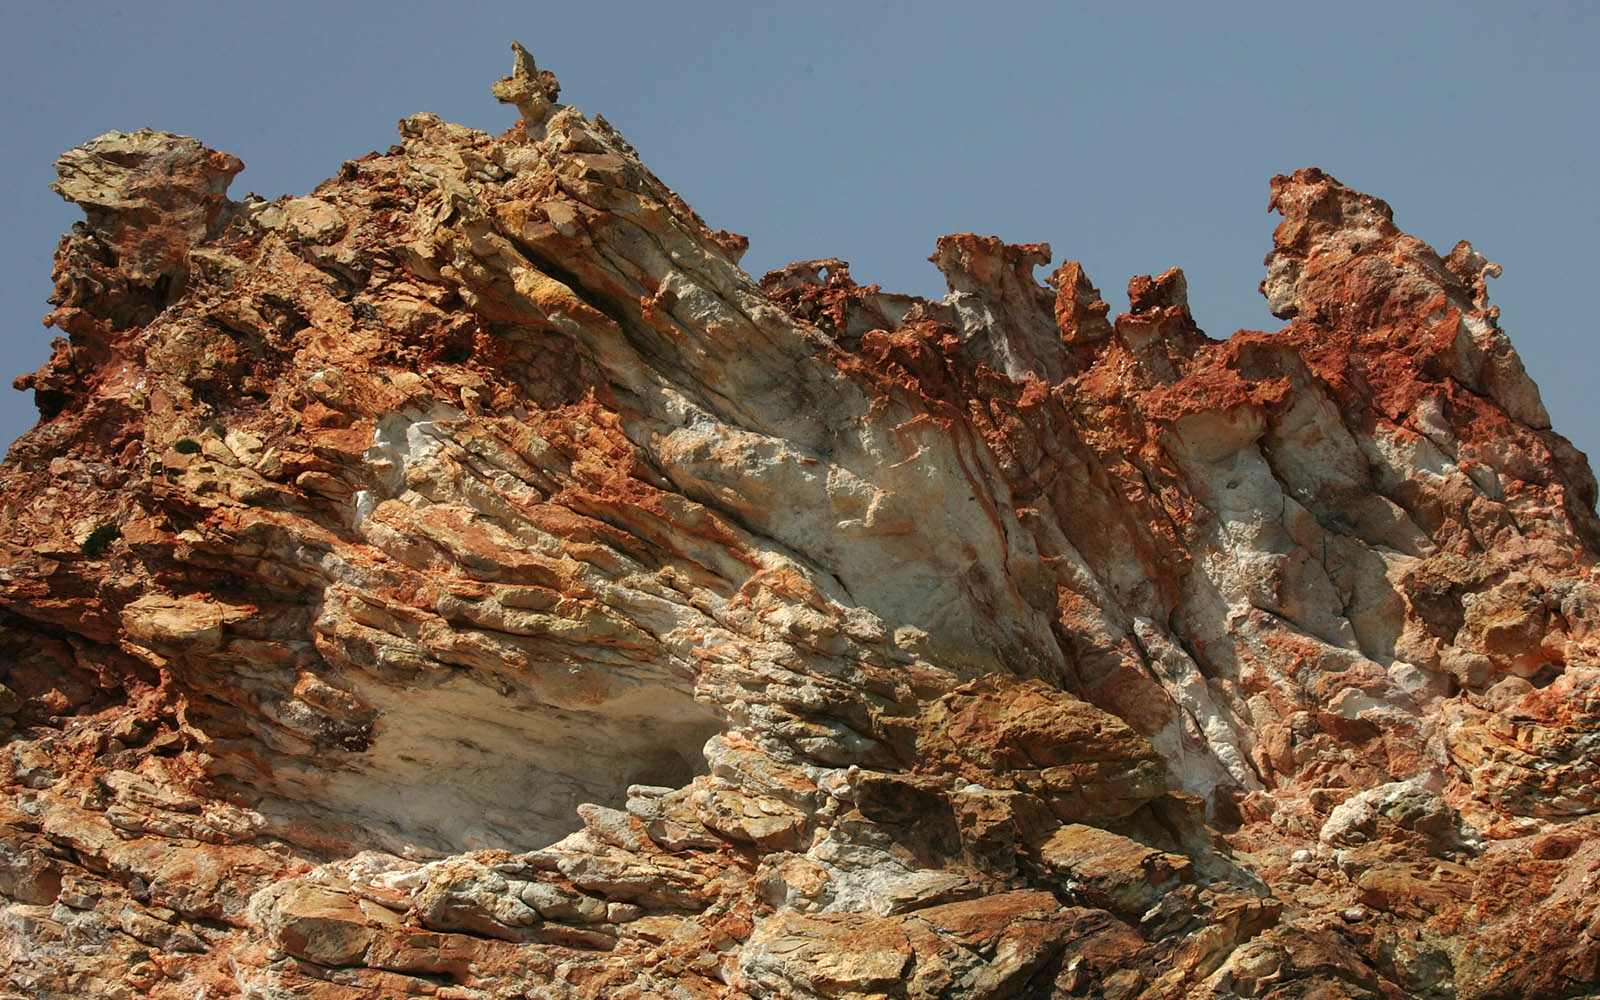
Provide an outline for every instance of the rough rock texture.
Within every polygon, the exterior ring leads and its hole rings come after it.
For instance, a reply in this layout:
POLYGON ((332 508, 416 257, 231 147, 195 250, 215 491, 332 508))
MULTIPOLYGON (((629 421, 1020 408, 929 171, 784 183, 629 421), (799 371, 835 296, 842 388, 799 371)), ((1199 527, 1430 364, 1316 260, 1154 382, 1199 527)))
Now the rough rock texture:
POLYGON ((401 145, 351 161, 308 197, 235 204, 224 193, 240 162, 178 135, 110 133, 61 158, 57 190, 87 213, 56 253, 55 357, 27 378, 44 418, 0 468, 0 895, 5 996, 455 998, 1565 997, 1600 993, 1600 606, 1594 476, 1550 423, 1484 292, 1495 267, 1463 242, 1444 258, 1394 226, 1389 208, 1311 168, 1273 179, 1271 207, 1283 215, 1261 289, 1288 327, 1212 341, 1194 323, 1181 271, 1135 278, 1116 320, 1076 262, 1035 281, 1051 250, 965 234, 942 238, 933 257, 952 293, 934 302, 856 284, 840 260, 800 262, 756 282, 737 267, 744 239, 708 228, 604 121, 556 104, 556 81, 518 47, 514 73, 494 88, 524 119, 498 138, 419 114, 400 123, 401 145))

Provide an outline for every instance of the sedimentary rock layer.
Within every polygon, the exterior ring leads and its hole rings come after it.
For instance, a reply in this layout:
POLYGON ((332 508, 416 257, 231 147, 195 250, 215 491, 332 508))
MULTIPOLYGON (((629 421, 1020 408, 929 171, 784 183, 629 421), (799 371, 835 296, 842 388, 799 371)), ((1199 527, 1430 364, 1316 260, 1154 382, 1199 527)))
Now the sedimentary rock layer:
POLYGON ((166 132, 109 133, 62 157, 56 190, 86 212, 55 257, 54 357, 26 378, 43 417, 0 467, 0 714, 0 935, 6 991, 29 996, 817 998, 1572 996, 1599 990, 1600 606, 1595 481, 1583 457, 1555 432, 1484 291, 1497 267, 1463 242, 1444 257, 1396 228, 1389 207, 1311 168, 1272 180, 1271 208, 1282 215, 1261 290, 1287 327, 1212 340, 1190 315, 1181 271, 1134 278, 1116 319, 1076 261, 1035 279, 1051 248, 958 233, 934 251, 951 293, 937 302, 857 284, 841 260, 799 262, 756 281, 738 267, 744 239, 706 226, 605 121, 557 104, 557 81, 521 51, 493 92, 523 117, 499 138, 419 114, 400 123, 400 145, 352 161, 307 197, 234 203, 225 194, 239 160, 166 132))

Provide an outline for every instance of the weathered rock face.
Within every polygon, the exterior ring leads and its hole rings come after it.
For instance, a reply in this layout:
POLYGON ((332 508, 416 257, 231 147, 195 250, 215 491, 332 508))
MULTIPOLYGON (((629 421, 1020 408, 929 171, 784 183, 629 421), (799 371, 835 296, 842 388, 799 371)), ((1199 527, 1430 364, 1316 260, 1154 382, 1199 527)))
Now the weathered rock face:
POLYGON ((424 114, 402 121, 400 146, 350 162, 308 197, 236 204, 224 194, 239 161, 180 136, 112 133, 62 157, 57 189, 88 215, 57 251, 56 356, 30 377, 43 417, 1 469, 0 934, 6 991, 30 996, 463 997, 1555 997, 1600 992, 1600 593, 1595 481, 1583 457, 1554 431, 1484 292, 1495 267, 1463 242, 1444 258, 1395 227, 1387 206, 1311 169, 1273 180, 1271 206, 1283 216, 1262 288, 1285 329, 1210 340, 1190 316, 1182 272, 1133 279, 1128 313, 1115 318, 1076 262, 1034 281, 1050 248, 951 235, 933 255, 952 291, 938 303, 855 284, 842 261, 796 263, 756 283, 737 266, 743 238, 709 229, 604 121, 555 104, 557 84, 522 52, 494 92, 524 118, 498 139, 424 114))

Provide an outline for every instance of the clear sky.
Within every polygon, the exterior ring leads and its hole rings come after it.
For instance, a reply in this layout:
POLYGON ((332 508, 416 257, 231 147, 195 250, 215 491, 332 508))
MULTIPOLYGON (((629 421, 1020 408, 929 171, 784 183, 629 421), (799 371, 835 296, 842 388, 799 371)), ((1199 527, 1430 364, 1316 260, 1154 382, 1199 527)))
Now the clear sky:
POLYGON ((349 159, 396 142, 395 121, 420 110, 498 133, 515 117, 488 94, 491 81, 510 70, 509 40, 520 39, 563 82, 562 100, 618 126, 656 172, 715 225, 751 236, 746 265, 756 274, 798 258, 847 258, 858 281, 932 296, 944 291, 928 257, 939 234, 964 230, 1053 245, 1055 260, 1078 259, 1118 312, 1129 276, 1183 266, 1197 322, 1213 336, 1278 327, 1255 290, 1276 218, 1265 213, 1269 177, 1310 164, 1392 203, 1400 226, 1445 251, 1465 237, 1506 271, 1489 289, 1560 430, 1591 455, 1600 455, 1600 395, 1594 385, 1600 342, 1583 316, 1600 228, 1600 4, 1585 2, 1099 3, 540 3, 273 2, 80 2, 14 4, 0 48, 6 143, 0 178, 9 218, 0 239, 0 439, 9 443, 35 420, 30 398, 3 385, 47 359, 50 333, 40 325, 55 239, 80 215, 46 189, 58 153, 105 131, 151 127, 190 134, 245 161, 231 195, 305 193, 349 159))

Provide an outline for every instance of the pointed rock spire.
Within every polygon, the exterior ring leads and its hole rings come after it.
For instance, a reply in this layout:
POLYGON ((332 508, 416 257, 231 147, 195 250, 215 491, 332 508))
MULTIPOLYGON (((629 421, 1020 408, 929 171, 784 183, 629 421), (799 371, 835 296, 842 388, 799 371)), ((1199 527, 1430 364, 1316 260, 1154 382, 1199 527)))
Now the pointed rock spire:
POLYGON ((510 46, 514 56, 513 73, 496 81, 492 89, 493 95, 502 103, 515 104, 522 116, 524 126, 535 139, 557 107, 556 100, 560 91, 559 81, 551 71, 538 69, 532 56, 519 42, 513 41, 510 46))

